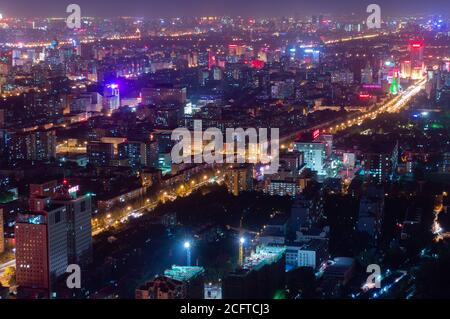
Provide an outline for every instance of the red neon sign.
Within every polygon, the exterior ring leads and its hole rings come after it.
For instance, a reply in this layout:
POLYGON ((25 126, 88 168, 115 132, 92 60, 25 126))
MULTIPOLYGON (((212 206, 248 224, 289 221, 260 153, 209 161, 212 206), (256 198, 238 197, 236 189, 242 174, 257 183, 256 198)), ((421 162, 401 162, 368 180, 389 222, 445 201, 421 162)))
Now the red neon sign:
POLYGON ((320 129, 316 129, 318 130, 313 131, 312 135, 313 139, 315 139, 319 137, 320 135, 320 129))

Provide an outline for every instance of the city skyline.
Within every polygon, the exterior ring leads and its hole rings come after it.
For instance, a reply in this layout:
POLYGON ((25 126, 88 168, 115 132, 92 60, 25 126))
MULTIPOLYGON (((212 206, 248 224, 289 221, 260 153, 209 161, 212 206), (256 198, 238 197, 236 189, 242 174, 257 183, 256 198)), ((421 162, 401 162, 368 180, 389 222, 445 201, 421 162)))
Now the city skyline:
POLYGON ((225 310, 227 300, 238 300, 230 308, 231 313, 260 316, 278 313, 272 300, 285 299, 284 303, 298 306, 309 299, 329 300, 450 299, 450 30, 449 4, 442 1, 379 2, 381 9, 367 1, 232 1, 224 3, 208 1, 79 1, 78 6, 54 0, 35 2, 19 0, 0 5, 0 240, 0 299, 178 299, 185 304, 157 304, 169 313, 216 316, 225 310), (188 302, 200 299, 205 308, 188 302), (247 300, 265 300, 256 305, 247 300))

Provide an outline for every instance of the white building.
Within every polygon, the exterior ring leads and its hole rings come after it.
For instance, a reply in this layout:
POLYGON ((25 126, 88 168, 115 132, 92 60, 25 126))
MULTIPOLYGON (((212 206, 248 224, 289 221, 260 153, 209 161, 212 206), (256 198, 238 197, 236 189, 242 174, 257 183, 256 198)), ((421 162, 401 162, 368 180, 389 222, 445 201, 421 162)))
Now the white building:
POLYGON ((296 142, 293 149, 304 153, 304 161, 307 167, 314 171, 316 171, 318 175, 325 175, 324 165, 325 163, 325 144, 316 142, 296 142))
POLYGON ((292 243, 286 246, 286 266, 291 268, 306 267, 310 267, 316 269, 320 266, 322 262, 328 258, 328 240, 312 240, 307 243, 292 243))

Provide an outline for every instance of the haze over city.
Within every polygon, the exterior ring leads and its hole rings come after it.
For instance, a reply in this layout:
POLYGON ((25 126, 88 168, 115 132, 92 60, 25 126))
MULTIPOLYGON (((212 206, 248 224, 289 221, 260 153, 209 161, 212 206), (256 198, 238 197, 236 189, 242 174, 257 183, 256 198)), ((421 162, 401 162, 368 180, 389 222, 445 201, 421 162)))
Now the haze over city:
POLYGON ((118 15, 123 16, 139 16, 156 18, 164 17, 216 15, 225 15, 259 17, 282 16, 304 16, 316 13, 339 14, 347 14, 354 13, 361 16, 365 15, 366 7, 373 2, 380 5, 383 11, 383 15, 390 16, 398 16, 408 14, 431 14, 435 12, 450 14, 450 3, 445 0, 435 0, 431 3, 425 1, 415 0, 408 1, 402 0, 397 1, 381 0, 377 1, 357 0, 338 1, 334 0, 321 0, 317 1, 299 0, 281 0, 277 1, 267 0, 248 0, 244 1, 234 0, 222 1, 212 0, 173 0, 169 1, 149 0, 144 1, 140 0, 119 1, 101 0, 90 1, 84 0, 73 1, 47 0, 32 1, 28 0, 18 0, 16 1, 6 1, 0 4, 0 11, 11 16, 24 17, 43 16, 41 17, 63 16, 67 5, 75 3, 81 6, 84 15, 89 16, 110 17, 118 15))

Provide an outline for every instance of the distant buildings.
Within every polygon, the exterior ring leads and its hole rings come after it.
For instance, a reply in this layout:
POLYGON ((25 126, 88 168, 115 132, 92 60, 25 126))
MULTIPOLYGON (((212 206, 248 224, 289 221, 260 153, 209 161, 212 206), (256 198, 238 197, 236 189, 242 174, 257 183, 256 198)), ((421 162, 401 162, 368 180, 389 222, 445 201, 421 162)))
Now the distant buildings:
POLYGON ((172 266, 172 268, 165 271, 163 276, 158 276, 144 284, 144 285, 136 289, 135 299, 204 299, 204 270, 202 267, 172 266))
POLYGON ((152 104, 160 106, 170 104, 177 104, 184 105, 186 102, 186 87, 181 86, 177 85, 164 85, 155 85, 152 87, 144 88, 141 90, 142 102, 143 105, 152 105, 152 104))

